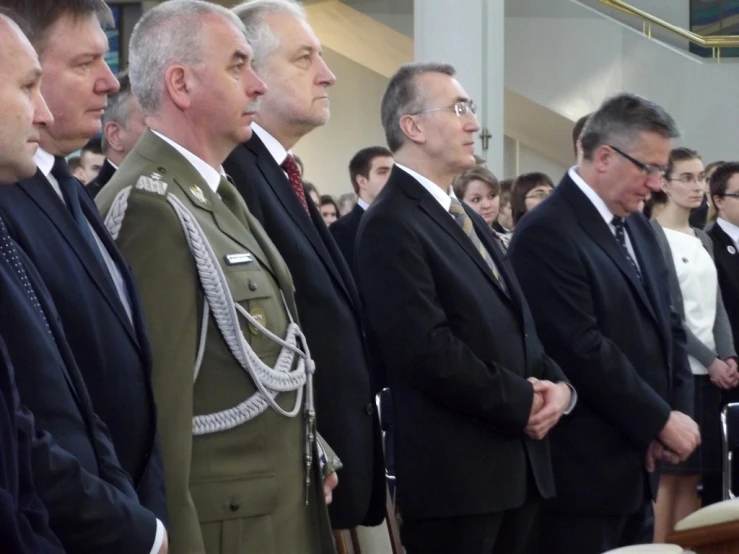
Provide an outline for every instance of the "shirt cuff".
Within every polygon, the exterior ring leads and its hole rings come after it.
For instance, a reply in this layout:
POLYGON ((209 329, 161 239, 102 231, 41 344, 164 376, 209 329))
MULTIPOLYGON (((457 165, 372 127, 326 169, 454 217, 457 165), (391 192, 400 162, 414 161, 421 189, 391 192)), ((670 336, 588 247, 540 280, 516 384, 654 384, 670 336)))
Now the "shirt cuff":
POLYGON ((157 525, 155 537, 153 546, 150 554, 157 554, 160 550, 162 546, 164 539, 165 533, 165 529, 163 524, 158 518, 156 521, 157 525))
POLYGON ((570 383, 566 382, 564 383, 570 388, 571 392, 571 399, 569 404, 566 410, 564 411, 564 415, 569 415, 575 407, 577 403, 578 397, 577 393, 573 386, 570 383))

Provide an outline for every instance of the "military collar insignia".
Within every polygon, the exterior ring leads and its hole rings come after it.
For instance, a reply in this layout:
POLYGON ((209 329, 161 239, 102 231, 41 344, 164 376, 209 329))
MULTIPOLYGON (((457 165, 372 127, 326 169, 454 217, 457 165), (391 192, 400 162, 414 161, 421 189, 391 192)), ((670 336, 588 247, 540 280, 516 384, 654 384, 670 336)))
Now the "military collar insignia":
POLYGON ((206 205, 207 201, 207 200, 201 188, 196 185, 192 185, 190 188, 190 191, 194 198, 200 202, 206 205))

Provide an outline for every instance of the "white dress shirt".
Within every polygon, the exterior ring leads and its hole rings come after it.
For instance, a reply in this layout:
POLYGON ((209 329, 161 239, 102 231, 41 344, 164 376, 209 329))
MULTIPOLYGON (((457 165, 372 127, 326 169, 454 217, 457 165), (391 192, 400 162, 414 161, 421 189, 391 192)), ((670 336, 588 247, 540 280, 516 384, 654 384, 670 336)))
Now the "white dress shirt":
MULTIPOLYGON (((115 262, 102 241, 88 220, 88 226, 97 244, 98 248, 108 270, 122 304, 130 321, 133 325, 131 304, 129 294, 124 280, 115 262)), ((39 147, 34 157, 37 166, 66 207, 65 200, 57 180, 51 173, 56 158, 51 154, 40 148, 39 147)))
POLYGON ((178 151, 181 155, 187 159, 196 170, 203 178, 211 189, 216 193, 220 183, 223 170, 219 172, 200 158, 182 146, 167 137, 156 131, 152 130, 155 135, 169 144, 178 151))
MULTIPOLYGON (((252 130, 261 140, 280 168, 289 154, 292 155, 291 151, 286 150, 282 144, 267 131, 253 121, 251 125, 252 130)), ((287 177, 287 173, 283 171, 287 177)))
MULTIPOLYGON (((132 313, 130 303, 130 299, 122 276, 116 264, 110 255, 107 249, 93 228, 88 221, 88 225, 95 239, 115 286, 122 303, 131 322, 132 322, 132 313)), ((35 153, 34 159, 38 168, 49 182, 66 207, 66 204, 58 182, 51 173, 55 160, 53 155, 40 148, 35 153)), ((157 519, 156 533, 150 554, 157 554, 161 548, 164 540, 165 529, 161 521, 157 519)))
MULTIPOLYGON (((606 205, 603 199, 599 196, 597 192, 592 189, 577 172, 577 167, 573 166, 567 173, 574 182, 587 197, 591 202, 603 218, 615 238, 616 230, 612 222, 614 215, 606 205)), ((624 233, 627 250, 637 267, 640 269, 639 262, 636 256, 630 237, 628 230, 624 228, 624 233)))
POLYGON ((724 219, 719 217, 716 221, 716 224, 731 238, 735 245, 735 246, 739 248, 739 226, 737 226, 724 219))
POLYGON ((357 205, 359 205, 365 212, 369 206, 369 203, 368 203, 363 199, 360 197, 358 197, 357 201, 357 205))

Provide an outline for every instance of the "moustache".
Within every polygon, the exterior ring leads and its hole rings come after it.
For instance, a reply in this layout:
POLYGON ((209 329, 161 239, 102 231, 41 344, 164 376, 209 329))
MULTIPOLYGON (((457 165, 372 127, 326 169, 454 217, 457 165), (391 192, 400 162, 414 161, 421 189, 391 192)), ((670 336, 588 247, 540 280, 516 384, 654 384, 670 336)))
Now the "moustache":
POLYGON ((255 99, 247 105, 246 110, 245 108, 245 113, 249 115, 252 115, 258 112, 259 109, 261 104, 261 99, 255 99))

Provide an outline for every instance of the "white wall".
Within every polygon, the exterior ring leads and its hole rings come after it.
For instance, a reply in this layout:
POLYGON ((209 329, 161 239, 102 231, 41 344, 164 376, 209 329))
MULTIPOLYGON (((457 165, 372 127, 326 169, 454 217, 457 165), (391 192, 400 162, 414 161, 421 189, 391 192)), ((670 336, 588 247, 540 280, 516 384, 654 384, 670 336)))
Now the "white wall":
POLYGON ((331 118, 328 124, 315 130, 300 141, 294 149, 305 164, 305 178, 315 184, 321 194, 330 194, 336 196, 352 191, 348 170, 349 161, 357 151, 364 147, 376 145, 387 146, 380 118, 380 103, 388 79, 359 65, 329 49, 324 49, 324 59, 337 77, 337 83, 330 89, 331 107, 331 118))
POLYGON ((557 184, 568 168, 557 161, 552 159, 532 148, 511 138, 506 136, 504 142, 504 159, 505 169, 503 175, 495 175, 501 179, 514 178, 519 174, 534 172, 542 172, 546 174, 557 184))
POLYGON ((682 143, 698 149, 706 159, 739 159, 739 110, 735 109, 739 78, 736 63, 730 60, 718 65, 648 39, 632 29, 607 20, 568 0, 547 0, 547 17, 506 17, 506 87, 572 120, 596 108, 607 97, 621 91, 636 92, 660 104, 675 118, 683 133, 682 143), (558 9, 561 17, 551 16, 558 9))

